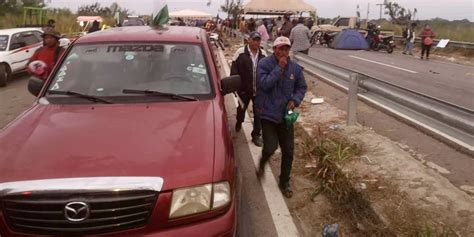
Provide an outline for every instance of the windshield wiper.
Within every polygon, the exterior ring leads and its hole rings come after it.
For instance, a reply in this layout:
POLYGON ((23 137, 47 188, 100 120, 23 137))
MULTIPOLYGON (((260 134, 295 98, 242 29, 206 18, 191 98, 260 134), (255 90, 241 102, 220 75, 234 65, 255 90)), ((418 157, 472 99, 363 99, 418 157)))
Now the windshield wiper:
POLYGON ((53 90, 49 90, 48 93, 51 94, 64 95, 68 95, 77 97, 87 99, 94 102, 101 102, 107 104, 112 104, 114 103, 110 101, 102 98, 91 95, 83 94, 78 92, 72 91, 63 91, 53 90))
POLYGON ((140 94, 158 96, 164 96, 168 97, 172 99, 178 99, 190 101, 198 101, 198 99, 194 97, 190 96, 181 95, 179 94, 162 92, 158 91, 148 90, 142 90, 128 89, 124 89, 122 92, 125 94, 140 94))

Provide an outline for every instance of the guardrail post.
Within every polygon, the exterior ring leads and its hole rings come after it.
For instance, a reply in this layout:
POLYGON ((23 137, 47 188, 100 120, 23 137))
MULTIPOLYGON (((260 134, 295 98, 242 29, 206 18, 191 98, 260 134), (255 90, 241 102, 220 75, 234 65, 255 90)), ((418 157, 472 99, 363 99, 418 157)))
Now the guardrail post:
POLYGON ((348 93, 348 97, 347 118, 347 125, 349 126, 353 126, 357 124, 357 101, 358 81, 358 74, 356 73, 351 73, 350 76, 349 88, 348 93))

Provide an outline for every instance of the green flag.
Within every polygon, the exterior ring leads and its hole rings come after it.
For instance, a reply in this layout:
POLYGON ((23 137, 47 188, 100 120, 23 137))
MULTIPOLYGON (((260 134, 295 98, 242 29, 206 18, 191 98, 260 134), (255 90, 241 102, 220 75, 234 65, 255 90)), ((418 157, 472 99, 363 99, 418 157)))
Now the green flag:
POLYGON ((167 5, 165 5, 155 16, 151 16, 153 17, 152 25, 154 26, 163 27, 163 26, 168 24, 169 18, 169 14, 167 5))

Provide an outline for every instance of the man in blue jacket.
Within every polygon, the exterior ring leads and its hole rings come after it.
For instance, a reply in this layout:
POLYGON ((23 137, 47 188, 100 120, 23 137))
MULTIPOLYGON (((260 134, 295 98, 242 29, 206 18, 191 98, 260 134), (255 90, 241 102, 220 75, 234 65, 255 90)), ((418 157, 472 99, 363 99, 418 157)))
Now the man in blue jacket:
POLYGON ((259 62, 257 72, 256 112, 261 119, 263 140, 262 156, 260 160, 257 176, 262 177, 264 171, 264 167, 279 145, 282 152, 281 171, 279 179, 279 186, 285 197, 290 198, 293 193, 289 186, 290 175, 292 166, 294 149, 294 132, 293 125, 287 125, 284 121, 284 117, 288 110, 292 110, 300 105, 306 92, 307 88, 302 69, 296 62, 290 60, 289 55, 291 43, 287 37, 281 36, 274 41, 274 54, 265 58, 259 62))

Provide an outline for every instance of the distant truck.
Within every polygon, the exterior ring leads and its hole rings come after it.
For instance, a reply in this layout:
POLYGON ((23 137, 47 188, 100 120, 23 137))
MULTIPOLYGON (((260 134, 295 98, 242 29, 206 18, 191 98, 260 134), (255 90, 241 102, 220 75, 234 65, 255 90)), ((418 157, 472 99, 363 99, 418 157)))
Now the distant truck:
POLYGON ((330 39, 339 32, 345 29, 356 29, 360 28, 360 20, 356 17, 339 17, 331 24, 325 24, 317 25, 313 26, 311 30, 312 36, 311 41, 311 45, 318 44, 327 44, 330 39))

